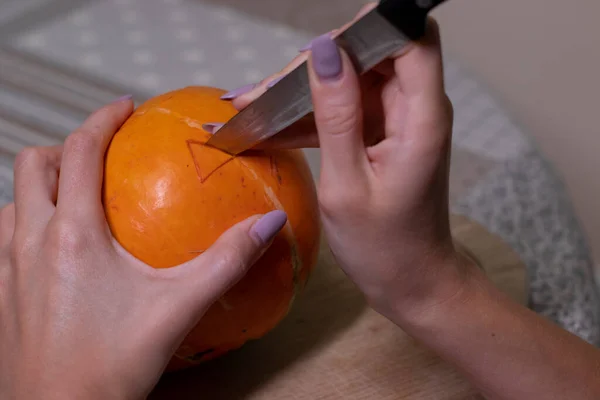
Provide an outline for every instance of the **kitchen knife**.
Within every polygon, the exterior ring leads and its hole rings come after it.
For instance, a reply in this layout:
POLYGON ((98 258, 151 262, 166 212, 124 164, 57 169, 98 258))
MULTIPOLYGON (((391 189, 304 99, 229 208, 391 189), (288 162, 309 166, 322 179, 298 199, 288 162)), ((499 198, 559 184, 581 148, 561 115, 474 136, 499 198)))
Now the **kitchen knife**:
MULTIPOLYGON (((275 135, 312 112, 313 108, 308 77, 307 62, 305 61, 268 90, 251 104, 237 114, 211 137, 205 144, 219 149, 232 155, 236 155, 253 147, 265 140, 275 135)), ((335 42, 348 53, 352 60, 358 74, 363 74, 391 55, 402 49, 411 41, 417 40, 425 34, 427 16, 430 11, 446 0, 382 0, 377 7, 358 20, 336 38, 335 42)))

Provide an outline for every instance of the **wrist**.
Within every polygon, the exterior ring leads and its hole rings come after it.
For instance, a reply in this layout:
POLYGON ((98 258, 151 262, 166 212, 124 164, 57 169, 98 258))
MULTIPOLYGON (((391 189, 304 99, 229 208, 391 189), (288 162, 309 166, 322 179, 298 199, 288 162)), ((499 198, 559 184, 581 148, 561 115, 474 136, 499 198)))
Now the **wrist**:
POLYGON ((419 324, 421 320, 429 319, 436 315, 448 315, 457 307, 461 307, 468 303, 473 296, 482 279, 482 271, 476 260, 462 248, 457 248, 447 256, 433 260, 423 270, 420 276, 419 284, 415 284, 411 290, 401 295, 395 296, 388 306, 387 317, 403 328, 419 324))

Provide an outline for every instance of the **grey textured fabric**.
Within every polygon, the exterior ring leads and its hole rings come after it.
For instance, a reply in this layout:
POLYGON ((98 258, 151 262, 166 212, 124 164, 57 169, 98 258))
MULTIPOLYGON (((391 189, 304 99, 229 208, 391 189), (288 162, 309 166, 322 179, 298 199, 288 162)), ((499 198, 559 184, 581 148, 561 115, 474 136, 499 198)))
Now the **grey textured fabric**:
POLYGON ((579 224, 574 214, 561 182, 552 174, 550 165, 535 150, 530 150, 500 165, 470 190, 455 206, 455 211, 470 217, 500 236, 515 249, 527 266, 530 284, 530 304, 533 310, 547 317, 596 346, 600 344, 600 329, 599 298, 594 280, 593 263, 579 224))
MULTIPOLYGON (((282 67, 312 35, 323 32, 323 18, 297 18, 292 2, 277 1, 278 7, 287 10, 280 21, 269 7, 273 0, 254 1, 251 11, 246 0, 208 1, 172 0, 0 0, 0 149, 4 152, 0 159, 0 201, 4 204, 12 200, 12 156, 24 146, 58 143, 95 108, 125 93, 133 93, 138 102, 158 93, 193 84, 230 88, 258 80, 282 67)), ((446 66, 447 89, 455 107, 454 151, 451 175, 451 199, 454 210, 478 221, 510 243, 527 264, 531 287, 531 307, 588 341, 600 345, 599 305, 589 252, 582 232, 560 181, 529 139, 482 85, 448 56, 446 66)), ((318 179, 318 151, 308 151, 313 170, 318 179)), ((352 2, 353 12, 335 10, 338 15, 352 15, 361 1, 352 2)))

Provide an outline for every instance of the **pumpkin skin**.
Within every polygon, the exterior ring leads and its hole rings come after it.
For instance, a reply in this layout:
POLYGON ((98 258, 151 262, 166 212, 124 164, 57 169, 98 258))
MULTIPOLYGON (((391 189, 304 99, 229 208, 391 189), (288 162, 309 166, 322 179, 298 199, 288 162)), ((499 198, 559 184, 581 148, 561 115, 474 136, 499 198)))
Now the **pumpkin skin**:
POLYGON ((287 212, 288 221, 267 252, 259 259, 246 276, 211 307, 185 339, 168 366, 167 371, 185 368, 220 356, 240 347, 249 340, 259 339, 278 325, 288 312, 296 294, 302 289, 317 260, 320 236, 320 226, 315 185, 307 162, 300 150, 252 151, 236 157, 203 145, 211 135, 202 129, 202 124, 212 122, 226 122, 238 112, 229 102, 220 100, 223 90, 206 87, 188 87, 155 97, 142 105, 132 114, 113 138, 106 153, 103 192, 103 204, 110 229, 116 240, 135 257, 155 268, 170 268, 190 260, 210 247, 223 232, 248 217, 278 209, 287 212))

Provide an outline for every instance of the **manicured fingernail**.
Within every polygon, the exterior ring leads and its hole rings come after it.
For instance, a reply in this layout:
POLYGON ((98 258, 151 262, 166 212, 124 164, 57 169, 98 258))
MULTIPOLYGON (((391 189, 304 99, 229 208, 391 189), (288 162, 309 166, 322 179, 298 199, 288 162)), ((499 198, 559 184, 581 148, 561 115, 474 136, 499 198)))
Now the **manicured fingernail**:
POLYGON ((286 76, 284 75, 285 76, 281 76, 277 78, 276 78, 267 85, 267 89, 271 88, 272 87, 280 81, 286 76))
POLYGON ((257 221, 251 229, 251 234, 256 236, 265 244, 271 241, 276 235, 285 225, 287 221, 287 216, 285 212, 279 210, 275 210, 264 215, 261 219, 257 221))
POLYGON ((316 38, 312 40, 307 44, 299 49, 299 52, 302 52, 307 51, 311 49, 313 44, 315 40, 320 38, 323 37, 332 37, 334 31, 333 30, 329 32, 319 36, 316 38))
POLYGON ((207 132, 211 134, 214 134, 225 124, 221 123, 206 123, 202 125, 202 128, 207 132))
POLYGON ((312 61, 313 67, 316 73, 322 81, 331 81, 335 80, 341 76, 343 65, 340 51, 334 40, 327 36, 323 36, 314 40, 312 47, 312 61))
POLYGON ((231 100, 251 91, 257 85, 255 84, 248 84, 233 90, 225 94, 220 98, 223 100, 231 100))
POLYGON ((130 100, 134 97, 131 95, 127 95, 123 96, 114 101, 114 103, 117 103, 122 102, 128 100, 130 100))

